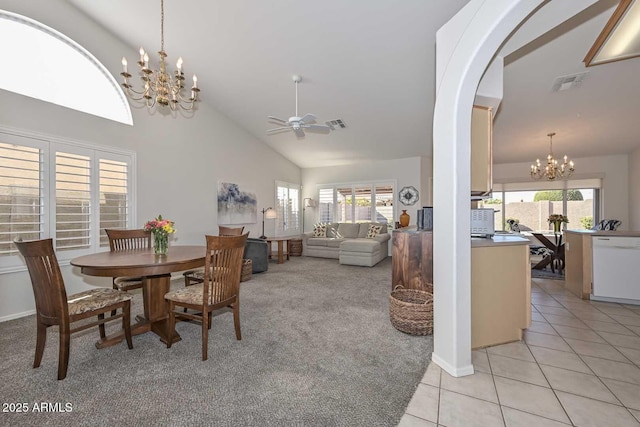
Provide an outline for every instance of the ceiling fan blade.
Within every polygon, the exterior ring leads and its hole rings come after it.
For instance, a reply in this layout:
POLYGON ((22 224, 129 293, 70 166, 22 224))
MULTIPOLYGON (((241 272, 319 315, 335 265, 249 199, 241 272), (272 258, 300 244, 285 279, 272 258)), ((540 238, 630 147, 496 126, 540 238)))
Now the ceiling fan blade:
POLYGON ((303 125, 303 127, 307 130, 319 133, 329 133, 331 129, 330 127, 326 125, 321 125, 312 124, 308 125, 303 125))
POLYGON ((272 121, 276 122, 280 124, 288 124, 288 121, 272 116, 268 116, 268 119, 272 121))
POLYGON ((287 126, 288 127, 281 127, 267 130, 267 134, 277 133, 291 130, 291 128, 287 126))
POLYGON ((315 123, 317 118, 315 115, 308 113, 307 112, 300 120, 300 122, 304 124, 308 124, 315 123))
POLYGON ((293 129, 297 137, 304 137, 305 135, 304 130, 303 132, 302 128, 297 128, 293 129))

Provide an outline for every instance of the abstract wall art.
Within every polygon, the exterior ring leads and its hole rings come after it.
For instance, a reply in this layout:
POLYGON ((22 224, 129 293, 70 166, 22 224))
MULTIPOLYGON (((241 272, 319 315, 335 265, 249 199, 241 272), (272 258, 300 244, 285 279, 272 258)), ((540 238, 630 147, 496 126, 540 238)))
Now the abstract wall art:
POLYGON ((218 182, 218 189, 217 197, 218 209, 218 224, 245 224, 257 222, 257 199, 254 193, 241 190, 238 184, 223 182, 218 182))

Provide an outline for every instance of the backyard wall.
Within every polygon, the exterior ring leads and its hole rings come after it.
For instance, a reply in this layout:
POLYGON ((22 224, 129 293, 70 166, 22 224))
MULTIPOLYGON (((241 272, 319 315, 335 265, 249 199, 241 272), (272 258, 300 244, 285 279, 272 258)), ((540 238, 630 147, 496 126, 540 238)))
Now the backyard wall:
MULTIPOLYGON (((553 226, 549 224, 547 220, 550 214, 563 214, 562 201, 540 201, 536 202, 515 202, 507 203, 505 207, 501 204, 489 204, 484 206, 505 212, 505 219, 517 219, 521 231, 542 231, 553 230, 553 226)), ((570 221, 567 225, 567 229, 584 229, 580 222, 580 218, 591 217, 593 210, 593 199, 581 201, 567 201, 567 216, 570 221)), ((496 230, 507 229, 502 222, 502 215, 497 214, 495 217, 495 226, 496 230)))

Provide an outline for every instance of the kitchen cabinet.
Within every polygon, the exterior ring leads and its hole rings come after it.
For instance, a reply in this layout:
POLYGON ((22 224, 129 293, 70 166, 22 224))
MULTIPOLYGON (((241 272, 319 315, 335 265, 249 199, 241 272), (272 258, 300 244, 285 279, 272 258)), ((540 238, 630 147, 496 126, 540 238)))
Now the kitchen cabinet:
POLYGON ((417 289, 432 292, 433 274, 433 235, 432 231, 412 229, 407 230, 393 230, 392 257, 392 289, 399 285, 409 289, 417 289))
POLYGON ((474 106, 472 111, 471 130, 471 196, 478 196, 486 195, 491 192, 492 188, 492 124, 493 122, 492 109, 488 107, 474 106))
POLYGON ((514 236, 495 236, 491 239, 472 239, 471 256, 471 332, 472 348, 474 349, 521 340, 523 335, 523 331, 531 325, 531 277, 529 240, 514 236))

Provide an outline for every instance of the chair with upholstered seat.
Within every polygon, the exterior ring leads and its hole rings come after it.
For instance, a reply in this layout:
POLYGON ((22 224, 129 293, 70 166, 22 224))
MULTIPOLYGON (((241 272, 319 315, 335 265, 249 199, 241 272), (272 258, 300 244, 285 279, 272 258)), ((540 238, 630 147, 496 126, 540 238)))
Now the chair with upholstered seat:
POLYGON ((128 347, 133 349, 130 324, 130 312, 131 296, 122 291, 105 288, 98 288, 67 296, 59 265, 53 247, 52 239, 31 241, 13 241, 25 259, 31 280, 36 305, 37 339, 33 368, 39 367, 44 353, 47 328, 56 324, 59 328, 59 347, 58 380, 66 378, 69 358, 71 334, 91 327, 98 326, 101 339, 105 337, 105 322, 121 319, 128 347), (97 315, 97 321, 82 324, 72 329, 71 324, 97 315), (120 309, 122 313, 105 317, 105 313, 115 312, 120 309))
MULTIPOLYGON (((208 338, 208 330, 211 326, 211 317, 214 310, 230 307, 233 311, 235 331, 237 340, 241 340, 239 309, 239 293, 243 256, 247 234, 240 236, 206 236, 207 248, 207 254, 205 258, 204 281, 195 285, 168 292, 165 297, 169 304, 169 318, 167 336, 174 334, 176 317, 184 318, 200 322, 202 327, 202 360, 207 360, 208 338), (181 307, 197 311, 197 313, 176 311, 177 307, 181 307)), ((173 339, 167 339, 167 348, 171 347, 173 339)))
MULTIPOLYGON (((151 232, 143 229, 105 229, 109 242, 111 252, 129 251, 149 249, 152 247, 151 238, 151 232)), ((128 291, 142 287, 142 277, 113 277, 113 288, 124 291, 128 291)))
MULTIPOLYGON (((183 274, 185 281, 185 287, 204 282, 204 269, 198 269, 185 272, 183 274)), ((233 227, 219 226, 219 236, 239 236, 243 234, 244 227, 234 228, 233 227)))
POLYGON ((605 231, 616 231, 619 226, 621 225, 621 221, 620 220, 612 219, 604 219, 599 222, 596 226, 592 228, 592 230, 605 231))

